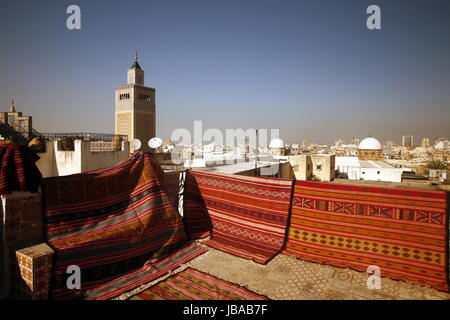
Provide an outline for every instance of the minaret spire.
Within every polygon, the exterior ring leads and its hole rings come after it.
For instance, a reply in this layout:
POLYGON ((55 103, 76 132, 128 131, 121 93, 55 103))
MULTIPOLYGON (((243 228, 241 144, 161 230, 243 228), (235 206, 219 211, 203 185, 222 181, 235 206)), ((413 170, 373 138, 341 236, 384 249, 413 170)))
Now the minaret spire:
POLYGON ((12 100, 10 107, 9 112, 16 112, 13 99, 12 100))
POLYGON ((138 62, 138 54, 137 50, 135 50, 134 59, 134 61, 130 69, 141 69, 141 68, 138 62))

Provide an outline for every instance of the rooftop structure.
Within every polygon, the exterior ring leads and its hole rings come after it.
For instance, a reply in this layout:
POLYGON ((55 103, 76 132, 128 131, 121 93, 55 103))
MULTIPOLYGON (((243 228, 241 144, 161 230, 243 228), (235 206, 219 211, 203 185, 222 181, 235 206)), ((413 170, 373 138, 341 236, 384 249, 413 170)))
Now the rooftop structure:
POLYGON ((336 157, 336 162, 335 169, 339 178, 346 178, 350 180, 367 180, 391 182, 402 182, 402 174, 406 171, 412 171, 408 168, 397 168, 383 161, 363 160, 359 157, 336 157))
POLYGON ((382 159, 382 148, 381 144, 378 140, 374 138, 369 136, 361 141, 358 147, 358 158, 361 160, 368 160, 381 161, 382 159))
MULTIPOLYGON (((127 135, 130 142, 137 138, 140 142, 141 146, 138 150, 149 150, 148 143, 150 139, 155 137, 156 131, 156 94, 155 89, 144 85, 144 71, 138 62, 137 52, 134 57, 134 61, 127 73, 127 85, 118 86, 115 91, 115 134, 127 135)), ((131 145, 132 151, 135 151, 133 142, 131 145)))
POLYGON ((0 112, 0 122, 3 126, 0 127, 0 133, 4 139, 10 139, 17 143, 23 143, 33 138, 32 116, 25 116, 20 112, 16 111, 15 105, 12 99, 8 112, 0 112))

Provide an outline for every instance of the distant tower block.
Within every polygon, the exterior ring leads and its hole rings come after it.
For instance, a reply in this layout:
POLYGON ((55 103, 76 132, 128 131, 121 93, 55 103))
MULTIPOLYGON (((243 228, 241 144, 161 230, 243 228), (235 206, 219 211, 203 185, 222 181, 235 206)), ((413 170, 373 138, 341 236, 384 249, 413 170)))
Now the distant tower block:
POLYGON ((141 68, 138 62, 137 52, 134 58, 134 62, 128 71, 128 77, 127 85, 118 86, 115 91, 115 133, 129 136, 127 140, 139 139, 141 142, 141 148, 138 150, 149 150, 148 141, 156 135, 156 112, 155 89, 153 88, 144 86, 144 72, 141 68))

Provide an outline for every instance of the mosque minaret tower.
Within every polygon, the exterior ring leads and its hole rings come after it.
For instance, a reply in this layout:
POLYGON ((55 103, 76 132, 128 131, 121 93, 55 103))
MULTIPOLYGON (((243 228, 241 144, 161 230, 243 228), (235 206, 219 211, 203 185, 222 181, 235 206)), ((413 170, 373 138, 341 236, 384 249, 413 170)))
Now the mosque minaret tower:
POLYGON ((155 136, 156 130, 156 112, 155 89, 144 85, 144 71, 140 66, 138 60, 137 51, 134 57, 134 61, 132 65, 128 70, 127 77, 127 85, 118 86, 115 91, 115 134, 128 135, 128 141, 135 139, 139 139, 142 147, 138 150, 148 150, 148 141, 155 136))

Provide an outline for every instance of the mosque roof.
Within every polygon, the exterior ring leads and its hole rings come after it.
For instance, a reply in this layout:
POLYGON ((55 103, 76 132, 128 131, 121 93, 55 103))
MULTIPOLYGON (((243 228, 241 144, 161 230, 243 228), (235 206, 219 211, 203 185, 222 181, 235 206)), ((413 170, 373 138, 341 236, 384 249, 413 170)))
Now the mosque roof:
POLYGON ((375 138, 371 137, 367 137, 361 141, 358 147, 358 149, 363 150, 381 150, 382 148, 381 143, 375 138))
POLYGON ((269 144, 269 148, 284 148, 285 146, 284 141, 278 138, 274 138, 276 139, 271 140, 269 144))
POLYGON ((142 70, 137 60, 135 60, 130 68, 131 69, 138 69, 142 70))

